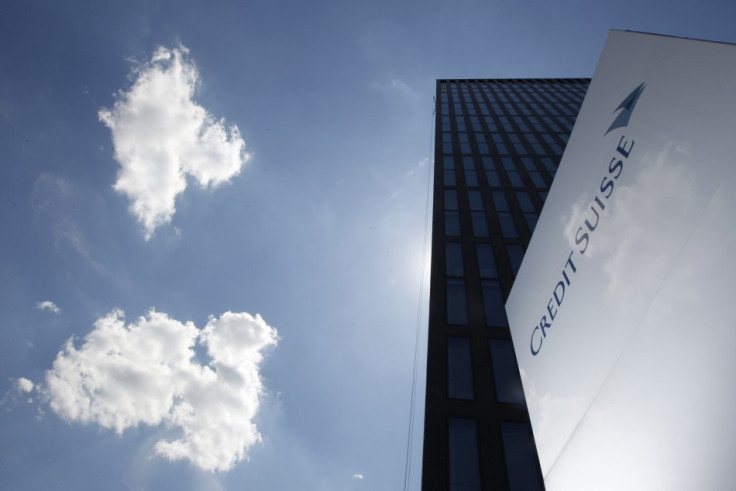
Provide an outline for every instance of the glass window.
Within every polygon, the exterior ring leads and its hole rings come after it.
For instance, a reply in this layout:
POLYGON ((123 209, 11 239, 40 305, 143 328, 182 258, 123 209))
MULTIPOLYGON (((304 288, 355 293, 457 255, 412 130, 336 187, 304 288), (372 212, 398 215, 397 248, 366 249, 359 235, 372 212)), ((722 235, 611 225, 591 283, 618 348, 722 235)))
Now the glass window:
POLYGON ((527 192, 523 191, 517 191, 516 193, 517 199, 521 208, 523 212, 535 212, 536 210, 530 196, 527 192))
POLYGON ((470 339, 461 337, 447 337, 447 344, 448 398, 474 400, 474 393, 472 369, 470 339))
POLYGON ((495 171, 487 171, 486 174, 489 186, 496 187, 500 187, 501 185, 498 173, 495 171))
POLYGON ((468 143, 461 143, 460 146, 462 155, 463 154, 469 154, 471 153, 470 144, 468 143))
POLYGON ((503 213, 498 213, 499 224, 500 224, 502 234, 504 238, 512 239, 513 238, 518 238, 518 233, 512 217, 510 213, 501 212, 503 213))
POLYGON ((464 273, 463 268, 462 245, 459 243, 449 242, 445 244, 446 258, 446 275, 452 277, 462 277, 464 273))
POLYGON ((476 187, 478 186, 478 182, 476 174, 474 170, 466 170, 465 173, 465 178, 466 186, 472 187, 476 187))
POLYGON ((457 192, 454 190, 444 190, 444 206, 445 210, 458 210, 457 192))
POLYGON ((468 197, 470 209, 474 211, 481 211, 484 209, 480 191, 474 190, 470 190, 472 191, 468 191, 468 197))
POLYGON ((523 188, 524 186, 521 178, 518 172, 514 171, 507 171, 507 175, 512 186, 512 187, 517 188, 523 188))
POLYGON ((495 170, 495 166, 491 158, 489 157, 482 157, 482 162, 484 169, 489 170, 495 170))
POLYGON ((534 172, 529 172, 529 175, 534 185, 537 189, 545 189, 548 187, 546 183, 539 172, 537 171, 532 171, 534 172))
POLYGON ((509 490, 530 491, 540 490, 541 486, 539 482, 537 461, 530 429, 526 423, 501 422, 501 430, 505 456, 509 490))
POLYGON ((451 491, 481 491, 476 421, 468 418, 457 418, 451 417, 448 422, 449 489, 451 491))
POLYGON ((516 170, 516 166, 514 163, 513 159, 510 157, 502 157, 502 162, 504 169, 514 171, 516 170))
POLYGON ((493 339, 489 341, 497 401, 504 403, 525 404, 525 399, 517 363, 514 352, 513 346, 511 341, 493 339))
MULTIPOLYGON (((527 126, 523 121, 521 117, 515 115, 514 120, 521 131, 525 132, 529 130, 527 126)), ((522 108, 526 115, 528 113, 526 108, 522 108)))
POLYGON ((527 171, 535 171, 537 170, 536 166, 534 162, 531 158, 527 157, 523 157, 522 160, 524 167, 527 171))
POLYGON ((507 245, 506 248, 509 259, 514 275, 518 274, 519 267, 521 265, 524 253, 522 246, 518 245, 507 245))
POLYGON ((457 211, 445 211, 445 236, 460 236, 460 229, 459 216, 457 211))
POLYGON ((486 325, 503 327, 508 325, 499 282, 494 280, 482 280, 482 291, 486 325))
POLYGON ((447 307, 447 320, 448 324, 462 325, 466 325, 468 321, 467 314, 467 305, 465 288, 463 279, 448 278, 446 281, 447 307))
POLYGON ((493 202, 495 207, 496 211, 509 211, 509 206, 505 195, 503 191, 492 191, 491 193, 493 202))
POLYGON ((496 265, 493 253, 493 249, 491 244, 477 244, 476 248, 480 278, 497 278, 498 276, 496 265))
POLYGON ((462 159, 463 164, 463 168, 466 170, 471 170, 475 168, 473 160, 473 158, 469 156, 463 156, 462 159))
POLYGON ((515 150, 517 154, 522 155, 526 155, 527 153, 526 149, 524 148, 522 144, 518 143, 514 143, 513 145, 515 150))
POLYGON ((557 168, 552 159, 548 158, 542 158, 541 160, 544 166, 550 174, 554 176, 556 172, 557 168))
POLYGON ((447 154, 451 154, 452 152, 452 137, 451 133, 443 133, 442 136, 442 141, 443 153, 447 154))
POLYGON ((483 211, 475 211, 471 213, 471 217, 473 232, 474 237, 483 238, 489 236, 489 233, 486 220, 485 215, 483 211))
POLYGON ((444 186, 454 186, 456 185, 455 174, 453 170, 445 170, 444 173, 444 186))
POLYGON ((443 167, 445 170, 449 170, 454 169, 454 158, 450 156, 444 156, 443 159, 443 167))
POLYGON ((534 230, 538 221, 538 215, 535 213, 524 213, 525 219, 527 223, 530 232, 531 234, 534 230))

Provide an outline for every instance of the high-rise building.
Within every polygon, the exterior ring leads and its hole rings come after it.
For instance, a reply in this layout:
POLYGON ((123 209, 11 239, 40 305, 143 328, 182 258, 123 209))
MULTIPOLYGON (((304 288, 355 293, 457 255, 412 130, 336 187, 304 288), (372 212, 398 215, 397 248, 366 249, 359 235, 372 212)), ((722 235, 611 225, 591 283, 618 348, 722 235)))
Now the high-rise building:
POLYGON ((437 80, 434 194, 429 325, 422 486, 423 490, 540 489, 544 487, 504 306, 589 84, 589 79, 499 79, 495 80, 437 80))

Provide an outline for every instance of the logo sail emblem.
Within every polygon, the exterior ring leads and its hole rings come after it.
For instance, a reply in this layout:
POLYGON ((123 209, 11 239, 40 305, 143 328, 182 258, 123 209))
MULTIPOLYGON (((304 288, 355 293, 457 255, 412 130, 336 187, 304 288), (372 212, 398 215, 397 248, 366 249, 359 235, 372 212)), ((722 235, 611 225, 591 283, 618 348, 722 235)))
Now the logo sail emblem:
POLYGON ((627 126, 636 104, 647 83, 643 82, 623 100, 614 112, 621 110, 621 111, 606 132, 605 135, 614 129, 627 126))

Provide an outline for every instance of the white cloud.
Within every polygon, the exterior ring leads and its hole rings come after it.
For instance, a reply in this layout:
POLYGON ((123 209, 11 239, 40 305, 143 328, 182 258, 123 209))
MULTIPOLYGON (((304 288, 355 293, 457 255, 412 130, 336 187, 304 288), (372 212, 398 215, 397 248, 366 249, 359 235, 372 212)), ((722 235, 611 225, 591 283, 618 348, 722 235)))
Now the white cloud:
POLYGON ((237 175, 250 156, 245 150, 245 144, 236 125, 226 126, 223 119, 217 120, 192 99, 200 76, 195 65, 188 57, 188 50, 181 46, 175 49, 158 48, 149 62, 134 70, 135 81, 128 91, 120 91, 112 109, 103 108, 98 113, 100 120, 111 129, 115 150, 114 156, 120 165, 114 189, 126 195, 131 201, 130 210, 144 227, 144 236, 148 241, 158 226, 169 223, 174 215, 176 198, 187 186, 187 175, 192 176, 203 187, 220 185, 237 175))
POLYGON ((25 393, 29 393, 33 391, 34 385, 32 381, 23 377, 21 377, 16 380, 16 385, 19 391, 25 393))
POLYGON ((277 343, 277 332, 258 315, 227 312, 218 318, 212 316, 203 330, 198 329, 192 322, 182 323, 152 309, 147 315, 126 326, 122 311, 115 310, 97 320, 80 348, 76 348, 70 338, 46 375, 46 390, 52 410, 66 420, 82 423, 95 423, 118 433, 141 424, 156 426, 163 423, 172 433, 155 444, 155 452, 171 460, 184 459, 205 470, 225 471, 247 456, 248 448, 262 440, 253 419, 258 410, 263 388, 258 368, 262 360, 261 350, 277 343), (194 346, 198 345, 206 349, 210 363, 200 364, 195 358, 194 346))
POLYGON ((352 476, 353 479, 363 480, 364 479, 364 475, 357 473, 352 476))
POLYGON ((41 311, 47 310, 55 314, 59 314, 61 311, 61 309, 51 301, 43 301, 37 303, 36 306, 39 310, 43 310, 41 311))

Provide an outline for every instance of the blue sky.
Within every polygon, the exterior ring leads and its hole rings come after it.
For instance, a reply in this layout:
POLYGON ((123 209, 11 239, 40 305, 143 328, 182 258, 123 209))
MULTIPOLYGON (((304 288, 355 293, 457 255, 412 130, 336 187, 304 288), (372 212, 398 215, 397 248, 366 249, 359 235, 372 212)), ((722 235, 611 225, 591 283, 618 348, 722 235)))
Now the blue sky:
MULTIPOLYGON (((398 489, 403 480, 432 123, 435 78, 590 76, 611 27, 736 43, 736 6, 726 2, 308 2, 130 2, 122 4, 7 1, 0 8, 0 212, 4 234, 0 246, 0 392, 0 478, 9 489, 398 489), (148 80, 161 73, 164 89, 148 80)), ((411 488, 419 489, 423 390, 418 395, 411 488)))

